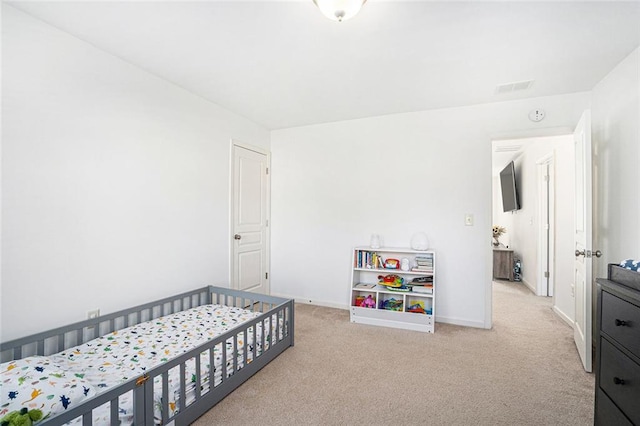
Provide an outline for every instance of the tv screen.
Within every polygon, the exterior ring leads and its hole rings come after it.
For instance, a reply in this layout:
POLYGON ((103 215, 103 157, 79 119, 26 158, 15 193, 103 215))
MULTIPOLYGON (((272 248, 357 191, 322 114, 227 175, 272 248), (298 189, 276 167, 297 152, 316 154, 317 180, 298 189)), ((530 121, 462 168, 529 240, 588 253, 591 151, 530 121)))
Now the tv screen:
POLYGON ((519 197, 516 183, 515 168, 512 160, 500 173, 500 177, 503 209, 504 212, 514 211, 520 209, 519 197))

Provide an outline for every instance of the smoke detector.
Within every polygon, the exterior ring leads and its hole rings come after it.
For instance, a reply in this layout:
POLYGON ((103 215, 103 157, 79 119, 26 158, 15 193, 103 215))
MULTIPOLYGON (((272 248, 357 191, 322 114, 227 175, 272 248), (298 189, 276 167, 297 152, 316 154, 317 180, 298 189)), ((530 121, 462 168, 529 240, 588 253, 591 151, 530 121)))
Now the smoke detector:
POLYGON ((540 109, 535 109, 531 111, 530 111, 528 115, 529 119, 534 122, 539 122, 543 120, 545 116, 545 114, 544 110, 540 109))

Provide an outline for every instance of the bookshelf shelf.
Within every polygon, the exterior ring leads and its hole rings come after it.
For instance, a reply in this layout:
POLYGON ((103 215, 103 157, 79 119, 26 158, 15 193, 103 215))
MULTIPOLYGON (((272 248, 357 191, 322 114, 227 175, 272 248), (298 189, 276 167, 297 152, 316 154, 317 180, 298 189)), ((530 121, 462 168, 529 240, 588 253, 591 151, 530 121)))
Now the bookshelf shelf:
POLYGON ((350 320, 354 323, 358 323, 407 329, 431 333, 435 332, 435 293, 436 289, 435 276, 436 267, 435 262, 436 255, 433 250, 419 251, 406 248, 383 248, 355 247, 353 251, 350 290, 350 320), (395 276, 387 277, 391 286, 401 286, 396 288, 383 285, 385 276, 395 276), (421 270, 412 270, 417 267, 421 270), (394 268, 384 266, 396 266, 394 268))

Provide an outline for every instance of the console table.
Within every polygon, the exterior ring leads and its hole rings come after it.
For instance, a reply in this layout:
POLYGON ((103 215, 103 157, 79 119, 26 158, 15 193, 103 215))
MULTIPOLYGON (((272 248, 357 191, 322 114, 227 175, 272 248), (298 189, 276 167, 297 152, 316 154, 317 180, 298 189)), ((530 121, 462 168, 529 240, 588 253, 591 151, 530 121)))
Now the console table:
POLYGON ((503 247, 493 247, 493 279, 500 279, 512 281, 514 280, 513 271, 514 264, 513 257, 513 250, 503 247))

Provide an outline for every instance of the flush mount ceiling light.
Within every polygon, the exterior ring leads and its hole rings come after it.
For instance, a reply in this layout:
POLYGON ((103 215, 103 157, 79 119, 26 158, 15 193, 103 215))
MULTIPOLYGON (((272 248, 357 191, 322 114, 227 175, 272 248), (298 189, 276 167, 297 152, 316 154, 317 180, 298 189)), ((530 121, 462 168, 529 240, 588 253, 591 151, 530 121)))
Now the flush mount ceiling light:
POLYGON ((313 0, 316 5, 326 17, 335 21, 341 22, 344 20, 348 20, 357 14, 366 0, 313 0))

